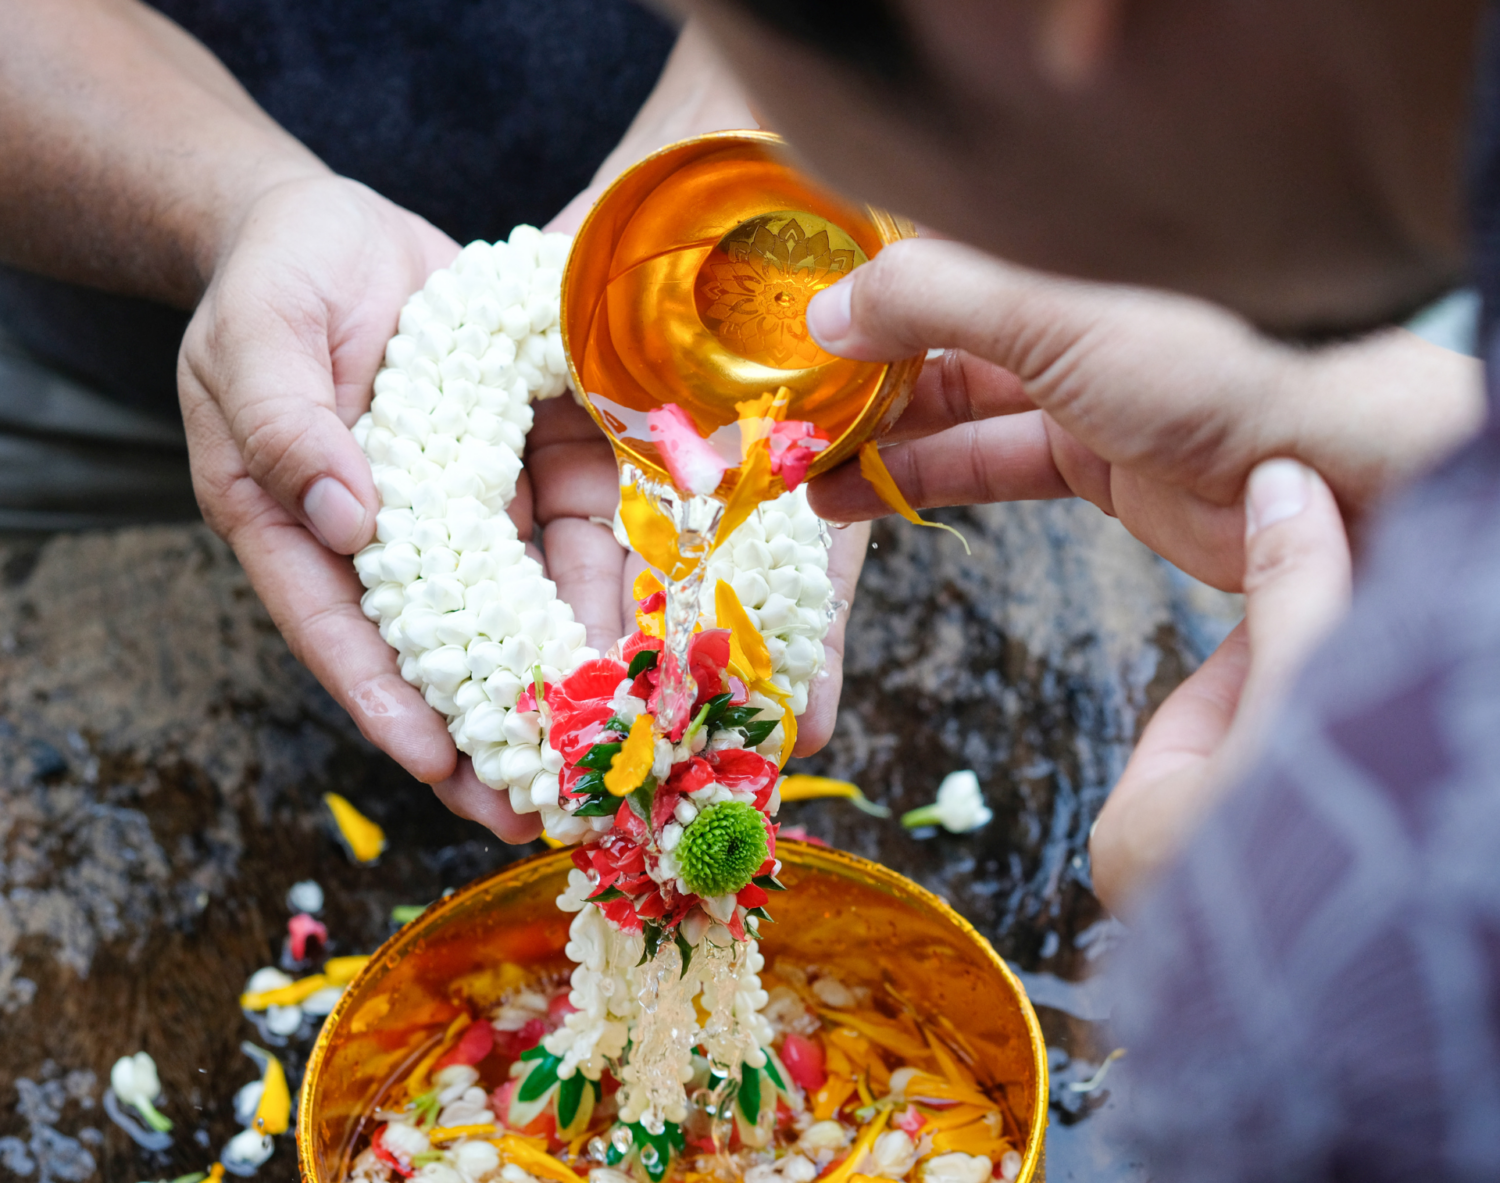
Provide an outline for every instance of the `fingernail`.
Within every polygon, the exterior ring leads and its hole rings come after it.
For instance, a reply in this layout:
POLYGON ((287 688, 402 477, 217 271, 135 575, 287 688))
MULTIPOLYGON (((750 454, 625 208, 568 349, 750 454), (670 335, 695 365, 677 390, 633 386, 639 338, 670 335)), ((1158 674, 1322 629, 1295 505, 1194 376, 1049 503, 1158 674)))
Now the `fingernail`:
POLYGON ((806 318, 809 330, 816 341, 825 349, 831 352, 849 336, 852 323, 852 300, 853 284, 845 280, 815 295, 808 305, 806 318))
POLYGON ((304 497, 303 510, 314 532, 325 546, 339 553, 351 553, 363 539, 367 513, 363 505, 341 482, 331 477, 324 477, 315 482, 304 497))
POLYGON ((1310 494, 1306 468, 1296 460, 1276 459, 1261 463, 1250 475, 1246 497, 1246 535, 1247 539, 1270 526, 1295 516, 1306 508, 1310 494))

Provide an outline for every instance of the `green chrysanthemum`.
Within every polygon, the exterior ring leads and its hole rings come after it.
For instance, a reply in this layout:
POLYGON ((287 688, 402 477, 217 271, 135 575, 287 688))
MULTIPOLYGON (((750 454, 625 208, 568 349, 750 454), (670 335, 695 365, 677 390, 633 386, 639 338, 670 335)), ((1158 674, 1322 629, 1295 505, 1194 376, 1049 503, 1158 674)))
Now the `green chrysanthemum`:
POLYGON ((704 809, 685 830, 676 851, 681 877, 693 893, 705 897, 737 893, 748 884, 769 853, 765 823, 760 813, 751 805, 740 802, 724 802, 704 809))

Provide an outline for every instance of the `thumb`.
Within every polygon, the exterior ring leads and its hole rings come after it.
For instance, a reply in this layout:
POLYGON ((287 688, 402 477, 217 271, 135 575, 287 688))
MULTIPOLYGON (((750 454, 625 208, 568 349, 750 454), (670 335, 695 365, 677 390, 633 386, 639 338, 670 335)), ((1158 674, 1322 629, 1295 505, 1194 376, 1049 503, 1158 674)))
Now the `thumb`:
POLYGON ((1025 377, 1038 371, 1053 350, 1043 347, 1074 340, 1088 329, 1107 306, 1096 288, 1027 271, 959 243, 943 240, 913 239, 893 243, 837 284, 815 295, 807 307, 807 327, 822 347, 838 356, 862 360, 897 360, 937 348, 959 348, 1025 377))
POLYGON ((1310 653, 1347 610, 1351 592, 1351 564, 1349 546, 1341 513, 1329 487, 1315 471, 1291 459, 1273 459, 1260 464, 1250 473, 1245 496, 1246 538, 1244 587, 1250 659, 1236 730, 1257 733, 1310 653))

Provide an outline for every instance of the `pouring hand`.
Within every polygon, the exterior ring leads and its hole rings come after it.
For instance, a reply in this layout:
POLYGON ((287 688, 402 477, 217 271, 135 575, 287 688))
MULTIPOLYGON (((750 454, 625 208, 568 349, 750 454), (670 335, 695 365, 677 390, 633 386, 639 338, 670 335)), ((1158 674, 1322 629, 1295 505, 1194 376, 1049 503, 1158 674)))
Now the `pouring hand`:
MULTIPOLYGON (((950 350, 939 364, 929 363, 884 459, 905 496, 917 507, 1077 495, 1120 519, 1133 534, 1186 571, 1221 589, 1240 590, 1243 566, 1241 490, 1253 465, 1269 456, 1296 456, 1323 474, 1353 526, 1390 488, 1433 462, 1478 426, 1483 410, 1478 363, 1394 329, 1355 343, 1318 350, 1297 349, 1264 339, 1235 317, 1198 301, 1154 292, 1076 282, 1028 272, 956 243, 918 240, 898 243, 812 302, 808 323, 827 349, 845 356, 889 360, 941 346, 950 350)), ((859 520, 888 512, 852 465, 813 482, 814 507, 830 520, 859 520)))

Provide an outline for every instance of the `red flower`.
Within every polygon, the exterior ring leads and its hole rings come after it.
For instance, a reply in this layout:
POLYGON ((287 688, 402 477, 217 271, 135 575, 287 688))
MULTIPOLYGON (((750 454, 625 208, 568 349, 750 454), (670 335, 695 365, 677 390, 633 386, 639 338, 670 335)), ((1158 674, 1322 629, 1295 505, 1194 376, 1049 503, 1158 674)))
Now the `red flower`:
POLYGON ((808 421, 787 420, 775 423, 768 441, 772 473, 781 477, 788 490, 793 490, 805 480, 807 471, 819 451, 827 447, 829 442, 826 435, 808 421))
POLYGON ((456 1044, 435 1063, 432 1069, 433 1073, 452 1065, 476 1065, 487 1057, 495 1045, 495 1032, 489 1021, 481 1020, 470 1024, 456 1044))
POLYGON ((764 906, 768 901, 768 895, 766 891, 753 883, 748 884, 737 893, 736 900, 739 905, 748 909, 764 906))

